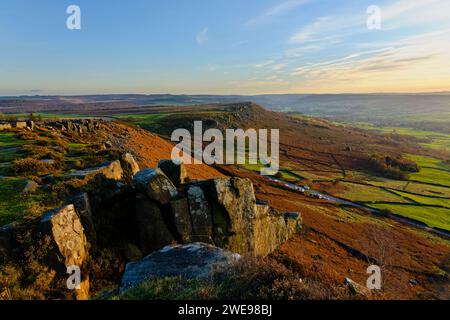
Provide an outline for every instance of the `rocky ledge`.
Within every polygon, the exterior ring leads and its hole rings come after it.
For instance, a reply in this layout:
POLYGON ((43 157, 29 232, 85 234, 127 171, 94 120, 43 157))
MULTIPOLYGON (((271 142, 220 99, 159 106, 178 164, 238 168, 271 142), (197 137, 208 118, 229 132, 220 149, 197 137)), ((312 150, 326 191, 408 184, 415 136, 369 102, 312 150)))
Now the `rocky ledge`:
MULTIPOLYGON (((259 204, 256 199, 252 181, 235 177, 189 182, 183 164, 177 165, 169 161, 160 161, 160 168, 140 170, 132 156, 128 154, 117 161, 73 174, 94 181, 103 180, 102 186, 74 196, 61 208, 46 213, 33 228, 38 230, 39 237, 50 239, 51 245, 47 253, 49 268, 53 268, 61 279, 67 279, 66 268, 75 265, 81 269, 83 275, 81 287, 76 293, 76 298, 85 300, 89 295, 90 261, 95 259, 97 245, 108 248, 111 242, 124 243, 129 250, 123 254, 129 263, 122 281, 122 288, 131 286, 149 277, 168 275, 185 275, 203 276, 218 264, 227 264, 241 255, 266 256, 275 250, 301 228, 301 217, 299 213, 281 213, 265 204, 259 204)), ((0 253, 4 256, 18 251, 15 227, 0 228, 0 253)))

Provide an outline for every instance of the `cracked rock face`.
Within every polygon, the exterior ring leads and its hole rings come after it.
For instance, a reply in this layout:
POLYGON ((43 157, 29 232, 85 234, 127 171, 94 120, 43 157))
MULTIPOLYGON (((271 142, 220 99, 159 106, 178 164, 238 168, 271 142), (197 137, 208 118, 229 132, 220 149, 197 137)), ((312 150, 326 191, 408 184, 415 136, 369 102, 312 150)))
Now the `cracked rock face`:
POLYGON ((137 191, 148 196, 151 199, 161 204, 168 204, 171 200, 177 196, 177 190, 173 183, 169 179, 160 169, 147 169, 139 172, 134 176, 133 183, 137 191))
POLYGON ((80 220, 84 229, 84 232, 86 236, 90 246, 95 246, 97 241, 97 236, 93 220, 91 204, 90 203, 89 197, 87 193, 80 193, 70 198, 68 202, 73 204, 76 210, 80 217, 80 220))
POLYGON ((153 251, 158 250, 174 241, 174 239, 166 225, 159 206, 153 201, 144 195, 138 194, 136 197, 136 215, 139 231, 139 236, 143 253, 147 254, 153 251))
POLYGON ((210 276, 215 270, 228 267, 240 259, 240 255, 203 243, 193 243, 186 245, 176 245, 168 246, 152 254, 137 262, 127 264, 126 269, 121 282, 120 290, 124 291, 151 279, 169 277, 182 276, 189 279, 204 279, 210 276))
POLYGON ((214 217, 216 233, 222 233, 227 236, 223 241, 226 248, 232 251, 241 253, 253 251, 254 244, 253 231, 253 226, 256 213, 256 200, 252 183, 249 179, 231 178, 217 179, 209 181, 209 189, 212 189, 213 202, 217 204, 214 211, 214 217))
POLYGON ((209 204, 206 199, 203 189, 199 186, 190 186, 187 193, 189 205, 189 211, 191 216, 193 229, 192 232, 192 237, 193 241, 195 241, 213 244, 212 236, 213 234, 213 227, 211 209, 209 204))
POLYGON ((59 256, 59 260, 66 266, 76 266, 81 267, 87 258, 87 245, 83 227, 73 205, 68 205, 59 209, 52 210, 44 215, 41 220, 41 228, 45 234, 49 235, 56 245, 58 250, 59 251, 54 253, 59 256))
POLYGON ((187 198, 183 198, 175 200, 170 202, 171 207, 173 216, 173 219, 177 233, 179 234, 181 239, 183 243, 187 243, 191 242, 192 232, 192 222, 191 217, 189 213, 189 204, 187 198))
POLYGON ((121 160, 122 165, 125 172, 127 172, 130 176, 132 179, 140 170, 139 166, 138 164, 134 158, 130 153, 126 153, 122 155, 121 160))
POLYGON ((67 279, 66 268, 75 266, 81 269, 80 288, 74 292, 76 298, 80 300, 88 299, 89 295, 89 288, 90 286, 88 273, 84 272, 84 265, 88 258, 88 251, 87 242, 81 222, 77 213, 73 205, 68 205, 64 207, 50 211, 43 216, 40 222, 41 229, 44 234, 50 237, 55 246, 50 253, 51 257, 58 262, 59 266, 57 268, 60 278, 67 279))

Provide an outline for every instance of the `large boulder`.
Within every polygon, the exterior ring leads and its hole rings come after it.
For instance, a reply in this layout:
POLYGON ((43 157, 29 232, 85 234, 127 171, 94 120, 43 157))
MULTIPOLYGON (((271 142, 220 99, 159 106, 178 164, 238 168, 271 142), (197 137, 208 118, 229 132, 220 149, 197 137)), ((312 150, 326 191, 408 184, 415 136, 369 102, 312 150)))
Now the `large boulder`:
POLYGON ((88 194, 86 193, 80 193, 68 199, 68 203, 73 204, 76 210, 80 217, 80 220, 84 229, 85 234, 87 239, 90 246, 95 246, 97 241, 97 237, 92 214, 92 210, 88 194))
POLYGON ((256 208, 256 200, 253 185, 249 179, 233 178, 224 178, 209 181, 210 196, 213 197, 213 218, 217 243, 221 241, 220 245, 231 251, 241 253, 252 252, 254 247, 253 230, 256 208))
POLYGON ((25 195, 29 195, 35 192, 39 187, 39 185, 35 182, 32 180, 26 180, 25 183, 24 187, 22 191, 22 194, 25 195))
POLYGON ((241 254, 249 254, 257 256, 267 256, 301 229, 301 218, 299 213, 282 214, 265 204, 257 204, 252 183, 249 179, 235 178, 221 178, 193 184, 188 189, 189 208, 193 227, 193 240, 210 243, 227 250, 241 254))
POLYGON ((90 180, 100 175, 104 176, 107 179, 119 181, 123 179, 123 171, 119 160, 108 163, 106 163, 96 167, 84 169, 68 174, 68 178, 75 178, 85 180, 85 179, 90 180))
POLYGON ((159 169, 147 169, 139 172, 135 175, 133 180, 133 184, 137 191, 148 196, 151 199, 161 204, 166 204, 168 203, 177 196, 177 189, 165 174, 159 169))
POLYGON ((25 129, 27 127, 27 123, 24 121, 18 121, 14 123, 14 127, 20 129, 25 129))
POLYGON ((189 211, 191 216, 192 222, 192 240, 196 242, 202 242, 206 243, 215 244, 212 238, 213 234, 213 228, 212 213, 211 208, 206 198, 205 194, 203 190, 200 186, 194 185, 189 187, 187 194, 188 195, 189 211))
POLYGON ((168 229, 161 211, 157 203, 153 201, 146 196, 141 194, 137 194, 136 199, 136 215, 139 231, 139 236, 142 250, 145 255, 156 250, 158 250, 174 241, 174 238, 168 229))
MULTIPOLYGON (((56 262, 56 268, 61 278, 67 278, 66 268, 75 266, 82 270, 88 258, 88 251, 86 238, 84 234, 84 230, 78 215, 73 205, 68 205, 61 208, 50 211, 44 214, 40 222, 41 231, 45 235, 49 236, 53 244, 50 254, 50 260, 56 262)), ((75 293, 77 299, 87 299, 89 294, 89 278, 87 274, 83 272, 80 287, 75 293)))
POLYGON ((299 213, 287 213, 283 215, 276 210, 266 205, 257 205, 257 209, 255 218, 253 222, 253 234, 254 244, 253 253, 257 256, 265 256, 276 250, 280 246, 301 229, 301 219, 299 213))
POLYGON ((138 164, 134 158, 130 153, 126 153, 121 156, 121 161, 122 167, 124 171, 125 176, 127 176, 130 180, 131 181, 134 176, 140 171, 139 165, 138 164))
POLYGON ((199 243, 193 243, 186 245, 176 245, 168 246, 159 251, 153 253, 140 261, 127 264, 125 272, 122 278, 120 289, 123 292, 148 280, 156 278, 172 277, 181 276, 190 279, 207 279, 215 270, 228 267, 240 259, 239 255, 207 244, 199 243))
POLYGON ((183 243, 187 243, 191 242, 192 232, 192 222, 191 217, 189 213, 189 204, 187 198, 183 198, 175 200, 170 202, 171 207, 173 216, 172 219, 174 222, 175 228, 180 238, 183 243))
POLYGON ((158 168, 160 168, 164 173, 176 186, 180 186, 182 184, 186 183, 188 179, 187 172, 186 168, 183 162, 178 163, 180 164, 175 163, 171 160, 161 160, 158 164, 158 168))
POLYGON ((68 205, 61 208, 52 210, 44 214, 40 222, 41 229, 45 234, 49 235, 56 245, 58 250, 55 254, 58 255, 58 260, 66 266, 73 266, 73 265, 81 267, 86 260, 87 256, 87 243, 84 232, 84 228, 76 211, 74 205, 68 205))

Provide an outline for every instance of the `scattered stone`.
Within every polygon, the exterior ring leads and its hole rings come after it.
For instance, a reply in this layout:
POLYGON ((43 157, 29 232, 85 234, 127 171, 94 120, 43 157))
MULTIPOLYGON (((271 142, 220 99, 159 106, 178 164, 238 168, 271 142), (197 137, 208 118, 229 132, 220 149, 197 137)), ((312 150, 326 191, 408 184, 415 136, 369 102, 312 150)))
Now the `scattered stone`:
POLYGON ((370 290, 352 280, 349 278, 345 278, 344 283, 349 289, 352 294, 366 297, 370 295, 370 290))
POLYGON ((19 129, 23 129, 27 128, 27 123, 22 121, 19 121, 14 123, 14 127, 19 129))
POLYGON ((192 228, 192 224, 191 217, 189 213, 189 204, 187 198, 182 198, 180 199, 171 201, 170 203, 173 215, 173 219, 175 226, 177 232, 181 239, 183 243, 187 243, 191 242, 192 228))
POLYGON ((113 148, 113 143, 110 141, 106 141, 104 144, 105 149, 109 149, 113 148))
POLYGON ((415 286, 419 285, 418 281, 414 279, 410 279, 409 281, 409 285, 413 287, 414 286, 415 286))
POLYGON ((209 204, 206 199, 203 189, 199 186, 190 186, 188 190, 188 197, 189 211, 191 216, 193 229, 192 240, 196 242, 202 242, 212 244, 214 244, 212 237, 213 233, 212 212, 209 204))
POLYGON ((122 155, 121 159, 121 163, 123 168, 125 172, 129 173, 131 180, 140 170, 138 163, 135 160, 133 156, 129 153, 126 153, 122 155))
POLYGON ((123 175, 123 171, 119 160, 112 162, 108 163, 95 167, 77 171, 69 174, 68 173, 67 177, 72 178, 91 180, 92 179, 99 175, 103 175, 107 179, 119 181, 122 180, 123 175))
POLYGON ((136 216, 139 230, 139 234, 142 250, 145 255, 156 250, 158 250, 174 241, 174 239, 167 227, 159 207, 156 203, 144 195, 138 194, 136 197, 136 216))
POLYGON ((26 180, 26 183, 22 191, 22 194, 27 195, 28 195, 35 192, 39 187, 39 185, 35 182, 31 180, 26 180))
POLYGON ((186 245, 174 245, 168 246, 159 251, 153 253, 140 261, 127 264, 125 272, 122 278, 120 289, 123 292, 148 280, 155 278, 159 278, 181 276, 190 279, 206 279, 216 270, 226 268, 233 264, 240 259, 240 255, 203 243, 193 243, 186 245))
POLYGON ((51 165, 55 165, 56 163, 57 162, 53 159, 42 159, 38 161, 44 164, 51 165))
POLYGON ((0 123, 0 131, 4 131, 12 129, 12 128, 11 124, 7 123, 0 123))
POLYGON ((156 201, 161 204, 166 204, 168 203, 177 196, 177 190, 173 184, 163 172, 159 169, 147 169, 139 172, 134 176, 133 183, 137 191, 148 196, 151 199, 156 201))
POLYGON ((172 181, 174 185, 179 186, 182 184, 186 183, 188 179, 187 172, 186 168, 183 162, 180 162, 180 164, 176 164, 171 160, 161 160, 158 164, 158 168, 160 168, 168 178, 172 181))

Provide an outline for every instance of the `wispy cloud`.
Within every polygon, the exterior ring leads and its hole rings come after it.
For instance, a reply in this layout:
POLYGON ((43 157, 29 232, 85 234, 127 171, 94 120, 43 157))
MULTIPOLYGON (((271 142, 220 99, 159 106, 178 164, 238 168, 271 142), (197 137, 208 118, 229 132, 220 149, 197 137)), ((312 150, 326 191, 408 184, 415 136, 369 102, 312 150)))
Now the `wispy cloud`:
POLYGON ((273 17, 283 15, 291 10, 304 5, 311 1, 309 0, 289 0, 283 2, 264 11, 255 17, 246 22, 246 26, 253 26, 265 23, 273 17))
MULTIPOLYGON (((450 0, 396 0, 381 6, 382 14, 382 31, 369 30, 366 25, 368 16, 363 5, 338 13, 330 12, 330 16, 317 16, 290 35, 288 42, 281 52, 272 52, 262 61, 253 65, 252 72, 256 79, 246 79, 245 86, 254 88, 271 86, 277 92, 364 92, 387 91, 425 91, 429 88, 441 89, 450 83, 450 68, 447 68, 450 60, 450 21, 444 12, 450 11, 450 0), (288 85, 280 89, 279 84, 288 85)), ((265 18, 260 22, 276 15, 279 11, 275 10, 258 16, 265 18)))
POLYGON ((447 65, 450 58, 450 44, 444 40, 448 37, 446 33, 442 32, 423 33, 412 37, 406 37, 397 41, 394 46, 353 53, 339 58, 308 64, 294 69, 291 76, 299 78, 296 82, 306 87, 322 87, 322 91, 332 92, 341 90, 346 87, 351 92, 355 86, 364 87, 365 90, 378 90, 384 87, 394 86, 399 88, 406 85, 417 86, 422 85, 426 82, 430 86, 444 79, 450 79, 450 70, 440 70, 435 72, 435 77, 423 78, 427 73, 438 66, 447 65), (422 45, 424 37, 430 43, 426 46, 422 45))
MULTIPOLYGON (((359 11, 338 16, 330 16, 320 17, 311 23, 302 27, 289 38, 292 43, 308 43, 319 42, 327 44, 334 44, 340 42, 346 37, 353 36, 362 33, 373 32, 367 29, 366 25, 367 15, 360 9, 359 11)), ((410 27, 421 23, 434 22, 441 20, 448 20, 448 13, 450 9, 450 1, 446 0, 399 0, 387 5, 381 6, 382 28, 386 30, 403 27, 410 27)))
POLYGON ((207 42, 208 38, 209 27, 205 27, 204 29, 199 32, 196 36, 196 43, 200 46, 207 42))
POLYGON ((206 70, 209 72, 213 72, 218 70, 219 66, 214 64, 209 64, 206 66, 206 70))
POLYGON ((319 17, 313 22, 305 26, 304 26, 290 37, 290 41, 293 43, 299 43, 326 42, 329 44, 340 42, 342 38, 350 34, 353 34, 359 31, 367 31, 366 26, 366 16, 363 14, 356 14, 352 16, 333 16, 319 17), (355 28, 360 25, 360 28, 355 28))

